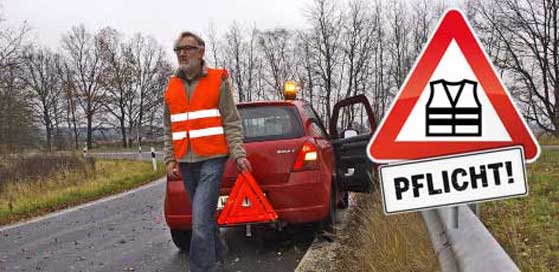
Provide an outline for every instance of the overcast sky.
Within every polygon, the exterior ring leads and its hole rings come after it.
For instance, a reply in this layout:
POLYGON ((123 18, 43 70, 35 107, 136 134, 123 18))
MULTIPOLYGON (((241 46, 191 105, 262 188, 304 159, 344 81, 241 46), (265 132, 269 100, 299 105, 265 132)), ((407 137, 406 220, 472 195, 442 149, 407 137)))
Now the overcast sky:
POLYGON ((215 25, 216 30, 223 31, 234 21, 247 25, 254 23, 259 29, 267 29, 277 27, 297 28, 306 25, 306 20, 302 11, 308 7, 310 0, 212 0, 200 0, 196 1, 186 0, 87 0, 0 0, 2 17, 12 26, 20 24, 25 20, 29 23, 38 42, 54 49, 59 46, 61 35, 69 31, 72 26, 83 23, 89 31, 95 31, 105 26, 110 26, 124 33, 128 37, 137 32, 152 35, 165 47, 171 48, 174 40, 181 30, 191 30, 203 35, 207 34, 210 21, 215 25))

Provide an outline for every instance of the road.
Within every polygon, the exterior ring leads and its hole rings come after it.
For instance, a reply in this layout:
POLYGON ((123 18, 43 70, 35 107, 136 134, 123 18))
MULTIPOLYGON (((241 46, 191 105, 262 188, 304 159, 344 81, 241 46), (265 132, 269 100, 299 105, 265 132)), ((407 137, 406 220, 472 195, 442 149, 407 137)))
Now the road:
MULTIPOLYGON (((164 220, 162 208, 165 187, 164 179, 155 182, 128 193, 75 208, 29 223, 9 227, 0 228, 0 271, 186 271, 188 257, 174 246, 164 220)), ((222 231, 232 251, 226 260, 226 268, 232 271, 293 271, 316 235, 309 227, 286 228, 282 233, 267 229, 255 229, 253 238, 244 237, 244 229, 227 229, 222 231)))

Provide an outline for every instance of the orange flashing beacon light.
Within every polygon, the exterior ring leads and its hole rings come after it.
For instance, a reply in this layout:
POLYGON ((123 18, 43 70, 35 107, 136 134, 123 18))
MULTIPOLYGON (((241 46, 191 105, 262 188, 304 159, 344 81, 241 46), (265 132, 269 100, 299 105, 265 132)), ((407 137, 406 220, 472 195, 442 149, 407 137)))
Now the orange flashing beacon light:
POLYGON ((284 84, 284 99, 287 100, 295 100, 297 93, 299 90, 300 89, 298 85, 295 81, 289 80, 291 81, 286 81, 284 84))

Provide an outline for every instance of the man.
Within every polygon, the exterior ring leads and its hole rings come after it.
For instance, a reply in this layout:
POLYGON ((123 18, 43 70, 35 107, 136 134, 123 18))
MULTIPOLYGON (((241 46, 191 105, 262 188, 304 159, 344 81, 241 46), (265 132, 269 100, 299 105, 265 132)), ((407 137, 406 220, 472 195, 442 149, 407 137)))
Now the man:
POLYGON ((231 85, 226 70, 208 68, 203 58, 205 51, 205 43, 201 38, 190 32, 184 32, 179 35, 174 48, 180 66, 170 78, 164 95, 165 103, 164 113, 165 133, 164 139, 165 161, 168 175, 176 178, 177 170, 181 173, 185 187, 192 201, 192 238, 190 248, 190 271, 219 271, 224 249, 214 217, 225 163, 229 155, 239 170, 252 170, 242 143, 243 136, 240 116, 236 108, 232 94, 231 85))

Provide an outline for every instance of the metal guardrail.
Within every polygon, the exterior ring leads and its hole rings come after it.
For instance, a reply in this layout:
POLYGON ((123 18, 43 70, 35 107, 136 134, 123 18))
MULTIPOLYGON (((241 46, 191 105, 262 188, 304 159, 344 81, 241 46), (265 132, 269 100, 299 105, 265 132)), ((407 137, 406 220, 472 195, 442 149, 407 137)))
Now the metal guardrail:
POLYGON ((442 272, 453 271, 463 271, 467 272, 474 271, 520 271, 516 265, 483 224, 467 206, 459 206, 458 229, 454 225, 456 218, 453 217, 452 208, 444 208, 433 210, 424 211, 421 213, 430 235, 434 250, 438 257, 440 266, 442 272))

